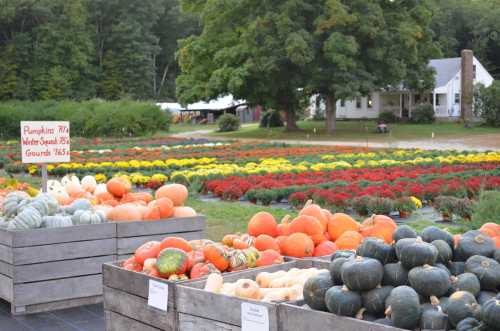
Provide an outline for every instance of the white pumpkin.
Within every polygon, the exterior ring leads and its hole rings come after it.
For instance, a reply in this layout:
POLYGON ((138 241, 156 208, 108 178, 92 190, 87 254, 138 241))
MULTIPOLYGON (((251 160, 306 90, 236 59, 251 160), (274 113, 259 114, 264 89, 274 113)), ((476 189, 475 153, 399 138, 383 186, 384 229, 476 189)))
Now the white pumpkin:
POLYGON ((81 185, 84 190, 90 193, 93 193, 95 190, 97 186, 97 183, 94 177, 92 176, 85 176, 81 181, 81 185))
POLYGON ((72 182, 73 183, 80 185, 80 181, 78 177, 76 175, 72 174, 69 174, 65 176, 61 179, 61 182, 62 186, 66 187, 67 185, 68 184, 72 182))
POLYGON ((106 184, 98 184, 95 189, 94 191, 94 195, 103 194, 101 193, 105 193, 109 192, 107 190, 106 184))
POLYGON ((47 183, 47 192, 50 193, 55 192, 59 192, 64 190, 64 186, 57 180, 48 180, 47 183))

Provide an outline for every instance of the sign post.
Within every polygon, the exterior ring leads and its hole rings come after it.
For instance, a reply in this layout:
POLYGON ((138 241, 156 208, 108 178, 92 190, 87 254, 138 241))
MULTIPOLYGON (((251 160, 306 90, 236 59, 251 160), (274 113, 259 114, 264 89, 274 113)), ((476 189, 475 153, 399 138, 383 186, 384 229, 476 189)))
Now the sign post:
POLYGON ((57 163, 70 162, 70 123, 63 121, 21 121, 21 139, 22 163, 37 164, 41 164, 42 178, 43 182, 42 187, 43 191, 47 193, 47 182, 48 178, 47 163, 57 163))

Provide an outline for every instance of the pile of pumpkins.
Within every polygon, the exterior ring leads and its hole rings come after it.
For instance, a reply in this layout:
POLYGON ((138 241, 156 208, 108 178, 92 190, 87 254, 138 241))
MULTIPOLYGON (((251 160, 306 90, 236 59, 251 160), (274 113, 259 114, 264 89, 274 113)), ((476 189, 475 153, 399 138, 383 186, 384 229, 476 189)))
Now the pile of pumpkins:
POLYGON ((275 252, 260 252, 251 247, 246 249, 234 249, 206 239, 188 241, 179 237, 167 237, 162 242, 150 241, 140 246, 132 257, 123 262, 122 267, 126 269, 147 274, 151 276, 175 281, 189 279, 197 279, 215 273, 229 272, 284 263, 283 257, 275 252))
POLYGON ((500 234, 500 225, 490 223, 485 225, 478 231, 469 231, 459 236, 453 236, 447 231, 431 226, 418 233, 406 225, 398 226, 393 234, 393 242, 390 244, 376 237, 365 238, 355 251, 349 250, 338 250, 332 255, 329 271, 311 277, 304 286, 304 299, 307 306, 315 310, 328 311, 338 315, 352 317, 409 330, 420 328, 424 330, 500 330, 500 251, 489 233, 500 234))
POLYGON ((36 197, 32 198, 23 191, 15 191, 8 194, 3 201, 1 208, 0 228, 12 230, 23 230, 41 228, 54 228, 71 226, 76 225, 99 224, 105 222, 106 218, 103 212, 94 209, 89 200, 85 199, 76 199, 69 205, 62 207, 52 195, 45 193, 38 194, 36 197))
POLYGON ((278 224, 273 215, 267 212, 258 212, 249 221, 246 235, 226 235, 222 242, 230 247, 243 248, 253 246, 262 251, 270 249, 276 251, 285 256, 300 258, 326 256, 332 255, 337 250, 355 250, 363 241, 364 237, 377 237, 388 243, 392 243, 392 235, 398 225, 390 218, 383 215, 374 215, 360 223, 347 214, 337 213, 333 214, 317 205, 309 201, 294 219, 287 215, 278 224))
POLYGON ((103 213, 106 219, 113 221, 151 221, 175 217, 192 217, 198 215, 193 209, 183 205, 188 197, 188 190, 184 185, 178 184, 167 184, 161 187, 153 194, 146 192, 132 192, 132 185, 126 176, 117 176, 111 179, 105 184, 98 184, 93 176, 84 176, 80 182, 78 177, 74 175, 67 175, 60 180, 52 180, 48 181, 48 193, 56 199, 62 206, 71 204, 74 200, 86 199, 90 201, 95 208, 103 213))

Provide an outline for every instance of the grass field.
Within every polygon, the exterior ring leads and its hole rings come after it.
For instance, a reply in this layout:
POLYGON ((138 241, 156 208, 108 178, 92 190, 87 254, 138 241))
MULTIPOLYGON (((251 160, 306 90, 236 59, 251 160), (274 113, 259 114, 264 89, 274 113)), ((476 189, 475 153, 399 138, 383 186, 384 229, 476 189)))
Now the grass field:
POLYGON ((333 135, 326 134, 323 121, 302 121, 298 123, 301 131, 293 132, 284 132, 284 128, 259 128, 257 124, 242 127, 239 131, 226 133, 214 132, 210 135, 229 138, 275 139, 302 140, 326 140, 355 141, 371 141, 388 142, 402 140, 410 140, 431 139, 433 132, 436 139, 445 138, 458 138, 466 136, 499 133, 500 135, 500 130, 496 128, 478 127, 467 129, 458 123, 411 124, 389 124, 390 134, 378 134, 375 132, 376 124, 374 121, 337 121, 337 132, 333 135))

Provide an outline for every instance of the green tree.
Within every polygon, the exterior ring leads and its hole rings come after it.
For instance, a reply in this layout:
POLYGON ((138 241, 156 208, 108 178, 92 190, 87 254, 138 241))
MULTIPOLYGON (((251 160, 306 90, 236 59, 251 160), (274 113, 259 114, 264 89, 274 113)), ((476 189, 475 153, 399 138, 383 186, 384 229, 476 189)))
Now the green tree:
POLYGON ((14 98, 16 94, 17 86, 17 66, 14 60, 15 58, 15 48, 11 45, 7 45, 7 46, 0 48, 0 78, 1 76, 0 85, 0 100, 6 100, 14 98))
POLYGON ((336 124, 336 102, 340 99, 350 99, 367 94, 375 90, 399 85, 403 83, 408 87, 423 90, 432 86, 432 71, 427 67, 429 58, 439 54, 439 50, 433 41, 433 34, 429 27, 432 15, 430 8, 426 1, 344 0, 319 1, 322 13, 316 21, 315 40, 315 60, 312 65, 307 88, 309 93, 319 94, 326 103, 326 125, 328 133, 334 133, 336 124))
POLYGON ((244 0, 240 1, 207 1, 185 0, 180 3, 187 8, 200 15, 202 22, 202 31, 200 35, 187 38, 181 42, 179 53, 179 61, 182 72, 177 79, 177 94, 180 101, 186 103, 202 100, 208 100, 230 92, 237 98, 243 98, 252 103, 260 104, 267 108, 281 109, 286 115, 286 130, 297 130, 295 113, 298 107, 305 81, 307 68, 314 58, 311 32, 316 17, 314 5, 316 0, 301 1, 293 0, 259 1, 244 0))

